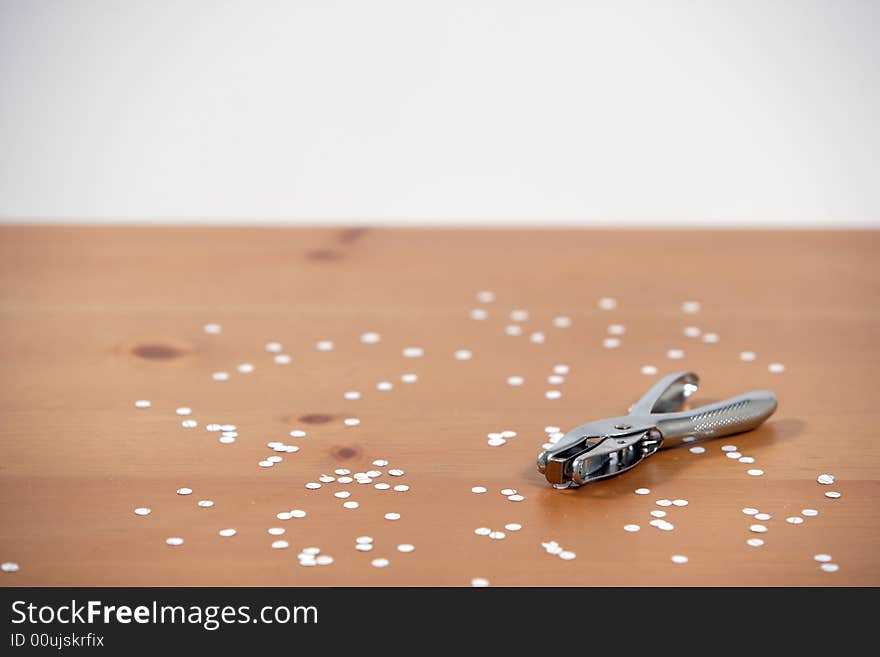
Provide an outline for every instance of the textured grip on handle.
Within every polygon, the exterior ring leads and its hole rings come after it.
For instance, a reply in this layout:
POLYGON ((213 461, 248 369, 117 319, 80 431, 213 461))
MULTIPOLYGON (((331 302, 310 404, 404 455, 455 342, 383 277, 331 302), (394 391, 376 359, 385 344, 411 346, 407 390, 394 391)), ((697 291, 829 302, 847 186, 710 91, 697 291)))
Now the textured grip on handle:
POLYGON ((754 429, 770 417, 777 407, 777 401, 774 393, 767 391, 754 391, 749 393, 691 410, 663 415, 657 422, 657 427, 663 436, 663 445, 667 446, 680 442, 683 437, 690 436, 700 438, 719 437, 747 431, 754 429))

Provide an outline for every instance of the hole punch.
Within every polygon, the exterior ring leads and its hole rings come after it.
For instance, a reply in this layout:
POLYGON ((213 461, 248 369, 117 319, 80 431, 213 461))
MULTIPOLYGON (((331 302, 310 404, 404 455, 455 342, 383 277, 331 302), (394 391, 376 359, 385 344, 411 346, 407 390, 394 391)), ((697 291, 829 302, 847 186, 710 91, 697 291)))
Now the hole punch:
POLYGON ((680 372, 663 377, 637 402, 628 410, 630 415, 600 420, 582 425, 570 431, 550 449, 540 452, 536 468, 557 488, 575 487, 626 472, 662 447, 674 446, 685 442, 685 438, 715 438, 752 430, 769 418, 777 407, 776 395, 770 391, 755 391, 691 410, 678 410, 698 388, 699 378, 695 372, 680 372))

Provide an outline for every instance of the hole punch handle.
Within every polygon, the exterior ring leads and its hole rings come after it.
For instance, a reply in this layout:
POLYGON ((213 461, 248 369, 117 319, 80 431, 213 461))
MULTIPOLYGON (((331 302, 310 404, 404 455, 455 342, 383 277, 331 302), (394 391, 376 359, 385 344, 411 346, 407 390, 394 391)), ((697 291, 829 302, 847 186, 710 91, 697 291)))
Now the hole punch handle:
POLYGON ((629 411, 631 415, 649 415, 657 413, 668 413, 678 410, 692 393, 696 391, 699 385, 699 378, 697 374, 689 371, 667 375, 654 384, 643 397, 632 406, 629 411))
POLYGON ((667 447, 680 442, 682 438, 689 436, 700 438, 720 437, 752 430, 757 427, 773 414, 778 405, 775 394, 770 391, 753 391, 742 395, 690 410, 677 413, 668 413, 657 418, 656 426, 663 436, 663 446, 667 447))

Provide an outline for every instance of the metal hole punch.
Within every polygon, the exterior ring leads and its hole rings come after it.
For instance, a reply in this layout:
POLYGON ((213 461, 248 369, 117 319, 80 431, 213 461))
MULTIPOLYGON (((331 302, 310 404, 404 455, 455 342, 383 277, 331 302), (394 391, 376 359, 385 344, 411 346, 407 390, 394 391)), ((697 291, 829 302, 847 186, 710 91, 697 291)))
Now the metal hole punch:
POLYGON ((537 460, 537 469, 557 488, 575 487, 625 472, 661 448, 681 444, 685 438, 714 438, 752 430, 769 418, 777 407, 776 395, 770 391, 755 391, 691 410, 677 411, 699 386, 699 377, 693 372, 682 372, 663 377, 637 402, 629 409, 629 415, 600 420, 582 425, 566 433, 560 441, 551 448, 540 453, 537 460))

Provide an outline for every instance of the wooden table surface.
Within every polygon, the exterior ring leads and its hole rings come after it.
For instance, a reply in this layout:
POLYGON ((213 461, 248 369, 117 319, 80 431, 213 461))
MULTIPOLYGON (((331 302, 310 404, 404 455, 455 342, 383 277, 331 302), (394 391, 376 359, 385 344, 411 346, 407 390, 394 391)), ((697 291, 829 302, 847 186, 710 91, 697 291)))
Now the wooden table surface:
POLYGON ((18 573, 0 573, 1 585, 467 585, 477 576, 501 585, 880 585, 880 407, 877 402, 880 232, 117 228, 8 226, 0 229, 2 389, 0 439, 0 561, 20 564, 18 573), (568 427, 621 413, 663 373, 694 369, 703 379, 695 404, 766 387, 778 393, 779 409, 767 424, 752 433, 706 442, 704 455, 681 448, 661 451, 624 475, 575 490, 553 491, 534 468, 546 426, 568 427), (335 482, 310 491, 303 486, 340 467, 362 473, 383 457, 391 462, 378 480, 412 487, 406 492, 335 482), (675 530, 663 532, 648 524, 660 498, 687 499, 689 506, 665 508, 675 530), (271 440, 302 446, 271 468, 258 467, 271 440), (335 558, 331 566, 298 566, 297 553, 310 545, 335 558), (750 533, 746 506, 771 514, 766 534, 750 533), (237 441, 223 446, 208 423, 237 424, 237 441), (513 309, 528 310, 522 336, 505 335, 513 309), (507 523, 523 524, 501 541, 473 534, 481 526, 503 531, 507 523), (553 540, 578 556, 568 562, 545 552, 540 543, 553 540), (278 366, 263 345, 278 340, 293 362, 278 366), (610 323, 625 325, 619 348, 602 347, 610 323), (272 549, 268 527, 285 527, 289 549, 272 549), (487 433, 508 430, 518 434, 501 447, 487 446, 487 433), (687 325, 720 335, 716 344, 683 335, 687 325), (735 444, 754 466, 724 457, 723 444, 735 444), (556 363, 571 366, 563 384, 546 382, 556 363), (191 406, 198 428, 181 428, 180 406, 191 406), (813 556, 829 553, 840 570, 824 573, 813 556), (347 510, 333 493, 349 489, 360 508, 347 510), (820 511, 797 526, 785 521, 807 507, 820 511), (375 538, 371 553, 353 549, 361 534, 375 538), (275 515, 295 507, 308 516, 281 521, 275 515), (379 344, 362 344, 360 335, 371 330, 382 335, 379 344), (526 499, 512 503, 499 492, 514 487, 526 499), (423 358, 404 358, 404 347, 423 347, 423 358), (703 304, 696 315, 682 312, 687 299, 703 304), (612 311, 597 307, 602 296, 619 301, 612 311), (832 487, 816 483, 821 472, 837 477, 832 487), (573 318, 569 329, 552 325, 560 314, 573 318), (497 294, 493 303, 477 302, 481 289, 497 294), (209 321, 223 325, 220 335, 203 331, 209 321), (459 348, 473 351, 471 361, 452 357, 459 348), (473 320, 468 313, 481 306, 489 319, 473 320), (319 339, 335 343, 331 352, 315 349, 319 339), (164 544, 169 535, 186 539, 178 548, 164 544), (378 556, 391 560, 386 569, 370 566, 378 556), (682 360, 667 358, 668 349, 684 349, 682 360), (228 382, 211 379, 216 371, 231 372, 228 382), (784 373, 768 372, 770 362, 784 363, 784 373), (505 381, 514 374, 526 379, 518 388, 505 381), (363 392, 359 401, 342 397, 349 389, 363 392), (745 350, 758 354, 754 363, 739 360, 745 350), (655 377, 640 372, 648 363, 660 369, 655 377), (401 382, 404 372, 418 374, 417 383, 401 382), (256 366, 251 374, 236 371, 245 361, 256 366), (563 391, 560 400, 544 397, 550 388, 563 391), (536 330, 547 335, 543 344, 529 340, 536 330), (234 538, 218 536, 221 528, 236 528, 234 538), (135 409, 138 398, 152 401, 150 409, 135 409), (416 546, 411 554, 396 551, 403 542, 416 546), (379 381, 394 382, 390 392, 376 389, 379 381), (153 511, 144 518, 132 512, 144 505, 153 511), (307 438, 290 438, 292 429, 306 430, 307 438))

